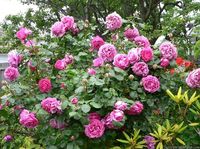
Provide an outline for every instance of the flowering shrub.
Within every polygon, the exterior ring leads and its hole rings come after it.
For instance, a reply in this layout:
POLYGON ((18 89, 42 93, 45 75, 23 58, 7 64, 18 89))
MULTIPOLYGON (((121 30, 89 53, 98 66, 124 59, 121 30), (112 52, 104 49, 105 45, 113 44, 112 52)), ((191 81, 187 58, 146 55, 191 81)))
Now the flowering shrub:
MULTIPOLYGON (((4 138, 0 145, 14 147, 19 146, 27 146, 23 143, 23 139, 34 145, 44 148, 56 147, 61 148, 102 148, 102 143, 104 143, 106 148, 112 147, 116 145, 123 147, 115 138, 120 138, 122 131, 131 132, 133 128, 136 128, 134 133, 137 137, 140 131, 135 131, 140 129, 144 140, 140 142, 142 147, 153 148, 156 144, 154 137, 161 137, 156 135, 151 135, 155 127, 155 123, 159 123, 168 118, 173 121, 177 121, 176 105, 172 104, 165 92, 168 89, 173 90, 177 90, 177 85, 199 88, 199 69, 190 72, 185 83, 185 71, 178 74, 171 74, 170 69, 176 67, 175 61, 177 57, 178 51, 175 45, 171 42, 164 42, 157 48, 149 43, 151 42, 141 34, 135 26, 124 30, 122 18, 115 12, 110 14, 106 18, 105 27, 109 30, 102 35, 95 35, 91 33, 93 27, 91 24, 76 22, 72 16, 64 16, 59 22, 55 22, 51 28, 51 37, 47 35, 47 40, 41 39, 36 43, 26 47, 32 32, 25 28, 19 30, 15 36, 22 41, 22 48, 11 52, 8 56, 10 66, 6 69, 4 74, 6 81, 3 82, 3 93, 1 98, 0 109, 1 116, 0 120, 4 127, 0 131, 4 138)), ((127 22, 124 26, 128 26, 132 22, 127 22)), ((183 117, 179 117, 178 121, 183 121, 183 117)))

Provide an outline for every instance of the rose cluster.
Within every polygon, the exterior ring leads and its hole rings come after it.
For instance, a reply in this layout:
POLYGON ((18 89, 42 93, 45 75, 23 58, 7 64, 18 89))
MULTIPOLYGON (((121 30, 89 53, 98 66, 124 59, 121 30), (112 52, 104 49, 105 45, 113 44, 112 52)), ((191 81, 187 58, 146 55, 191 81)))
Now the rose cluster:
POLYGON ((63 59, 61 59, 57 60, 54 65, 54 67, 58 70, 62 70, 66 69, 66 68, 68 65, 73 63, 74 59, 74 57, 72 55, 68 54, 67 53, 63 59))
POLYGON ((192 88, 200 88, 200 68, 199 68, 197 69, 196 69, 190 72, 187 77, 186 80, 187 85, 192 88))

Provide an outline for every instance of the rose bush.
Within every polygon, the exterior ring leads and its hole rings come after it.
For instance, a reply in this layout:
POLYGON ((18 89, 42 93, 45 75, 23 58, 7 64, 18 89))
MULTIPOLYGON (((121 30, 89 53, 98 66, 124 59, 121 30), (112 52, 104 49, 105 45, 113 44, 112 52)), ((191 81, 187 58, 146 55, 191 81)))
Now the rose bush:
MULTIPOLYGON (((41 148, 83 148, 87 149, 92 148, 109 148, 117 145, 123 147, 123 145, 116 141, 116 138, 123 138, 122 131, 130 132, 135 128, 141 130, 146 148, 152 148, 160 143, 153 142, 155 136, 150 136, 150 134, 156 127, 155 123, 160 123, 165 119, 169 119, 175 123, 184 121, 186 114, 182 114, 182 107, 179 107, 181 112, 176 112, 177 107, 168 97, 165 92, 168 89, 176 91, 179 86, 185 86, 185 90, 189 88, 199 88, 199 69, 194 70, 187 75, 187 71, 193 68, 188 67, 178 66, 175 61, 178 54, 178 48, 171 42, 164 42, 158 47, 151 45, 149 40, 141 34, 135 26, 130 26, 133 22, 126 21, 124 25, 121 16, 115 12, 108 15, 106 18, 105 26, 108 30, 102 35, 97 35, 92 33, 95 27, 87 22, 75 22, 73 16, 64 16, 60 21, 53 24, 51 28, 51 36, 49 32, 46 38, 38 38, 36 44, 26 47, 25 43, 31 39, 31 31, 25 28, 19 30, 16 37, 20 40, 23 40, 21 48, 11 52, 9 59, 10 66, 6 69, 4 74, 6 81, 3 82, 0 110, 1 115, 0 120, 2 127, 0 130, 2 136, 9 139, 2 139, 1 146, 12 147, 21 147, 28 148, 28 143, 38 147, 41 148), (11 135, 12 140, 5 136, 11 135), (27 144, 23 142, 24 138, 28 142, 27 144), (173 68, 174 73, 170 73, 173 68), (103 143, 106 147, 101 147, 103 143)), ((196 140, 190 142, 187 138, 188 134, 196 132, 190 127, 183 136, 187 144, 197 145, 196 140)), ((187 123, 197 120, 189 114, 187 123)), ((171 143, 178 144, 174 139, 171 143)), ((198 137, 197 132, 192 137, 198 137)))

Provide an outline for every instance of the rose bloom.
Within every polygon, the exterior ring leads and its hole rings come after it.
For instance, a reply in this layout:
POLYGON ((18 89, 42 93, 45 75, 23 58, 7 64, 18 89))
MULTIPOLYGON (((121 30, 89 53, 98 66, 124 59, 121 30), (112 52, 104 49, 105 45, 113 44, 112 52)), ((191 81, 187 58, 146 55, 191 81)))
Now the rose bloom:
POLYGON ((18 67, 19 64, 22 60, 22 55, 21 55, 15 50, 13 50, 9 52, 8 55, 8 61, 10 66, 14 67, 18 67))
POLYGON ((101 118, 101 116, 96 112, 92 112, 94 113, 90 113, 88 116, 88 119, 90 122, 94 120, 100 120, 101 118))
POLYGON ((119 38, 118 32, 117 34, 112 34, 111 37, 112 41, 114 41, 114 42, 118 40, 119 38))
POLYGON ((21 28, 20 29, 16 34, 17 38, 21 40, 21 41, 25 40, 28 36, 28 35, 32 34, 32 31, 26 28, 23 27, 21 28))
POLYGON ((45 78, 44 78, 40 80, 38 84, 39 88, 42 93, 46 93, 50 92, 52 88, 51 81, 49 79, 45 78))
POLYGON ((61 18, 61 21, 64 25, 65 31, 67 31, 71 29, 73 27, 74 23, 74 18, 71 16, 65 16, 61 18))
POLYGON ((93 61, 93 65, 94 67, 98 67, 103 66, 104 62, 104 60, 103 59, 98 57, 99 58, 94 59, 93 61))
POLYGON ((96 120, 92 120, 89 124, 85 126, 85 135, 90 138, 99 138, 104 134, 105 128, 103 123, 99 120, 95 119, 96 120))
POLYGON ((88 72, 87 70, 88 74, 92 76, 92 75, 96 75, 96 70, 92 68, 88 68, 88 72))
POLYGON ((137 46, 138 45, 140 47, 149 47, 150 46, 150 42, 149 41, 146 37, 142 36, 138 36, 134 38, 134 40, 137 46))
POLYGON ((66 64, 64 59, 60 60, 57 60, 54 66, 56 69, 60 70, 64 70, 66 68, 67 64, 66 64))
POLYGON ((144 62, 148 62, 152 60, 153 58, 153 49, 152 51, 151 47, 144 47, 141 51, 141 57, 144 62))
POLYGON ((48 98, 42 100, 41 105, 44 110, 51 114, 57 113, 61 113, 61 102, 59 101, 55 98, 48 97, 48 98))
POLYGON ((187 85, 192 88, 200 88, 200 68, 199 68, 197 69, 196 69, 190 72, 187 77, 186 80, 187 85))
POLYGON ((148 66, 145 62, 139 62, 135 63, 132 67, 132 70, 136 75, 141 76, 143 77, 148 75, 149 71, 148 66))
POLYGON ((142 112, 144 107, 143 108, 143 104, 139 101, 137 101, 132 105, 131 105, 130 109, 126 111, 127 114, 132 115, 138 115, 142 112))
POLYGON ((74 59, 73 55, 67 54, 66 53, 64 60, 67 65, 72 64, 74 60, 74 59))
POLYGON ((140 50, 136 48, 137 49, 133 49, 129 50, 128 55, 128 57, 130 64, 133 64, 139 61, 140 60, 139 53, 140 50))
POLYGON ((157 77, 150 75, 147 76, 143 78, 142 79, 142 84, 145 90, 151 93, 153 93, 159 90, 160 88, 160 83, 157 77))
POLYGON ((120 122, 123 120, 124 116, 124 112, 120 110, 114 110, 110 113, 110 117, 111 117, 113 121, 120 122))
POLYGON ((175 46, 170 42, 165 42, 161 44, 159 48, 160 52, 161 52, 161 56, 164 58, 169 59, 167 60, 172 60, 177 58, 177 50, 175 46))
POLYGON ((122 19, 120 15, 115 12, 114 12, 110 14, 106 17, 106 28, 109 30, 114 30, 119 29, 122 25, 122 19))
POLYGON ((21 124, 26 127, 29 128, 33 128, 37 126, 39 122, 38 122, 37 118, 36 118, 34 113, 29 111, 25 109, 20 113, 20 121, 19 119, 20 124, 21 124))
POLYGON ((122 101, 117 101, 114 105, 114 107, 115 109, 123 111, 127 109, 127 103, 126 103, 122 101))
POLYGON ((146 136, 145 135, 144 140, 146 143, 148 149, 155 149, 155 143, 156 145, 155 138, 151 136, 146 136))
POLYGON ((94 49, 98 50, 105 42, 104 41, 101 37, 97 36, 96 36, 94 37, 93 37, 90 43, 91 44, 91 48, 94 49))
POLYGON ((138 36, 139 36, 139 32, 137 28, 132 28, 134 29, 129 28, 125 30, 124 35, 129 41, 134 41, 134 38, 138 36))
POLYGON ((50 120, 49 123, 52 128, 59 129, 63 130, 66 126, 66 124, 65 123, 53 118, 53 119, 50 120))
POLYGON ((104 60, 104 61, 108 62, 112 61, 117 53, 117 51, 114 45, 106 43, 107 44, 102 45, 100 48, 98 52, 98 56, 104 60))
POLYGON ((71 99, 71 103, 73 104, 77 104, 78 103, 78 99, 79 98, 75 97, 71 99))
POLYGON ((170 64, 169 60, 165 58, 161 58, 160 62, 160 66, 165 67, 166 67, 170 64))
POLYGON ((73 26, 70 30, 75 37, 79 32, 80 31, 76 23, 75 22, 73 26))
POLYGON ((6 68, 4 72, 4 78, 10 81, 15 81, 19 76, 20 75, 18 69, 14 67, 9 66, 9 67, 6 68))
POLYGON ((8 142, 12 141, 13 137, 10 135, 6 135, 4 138, 5 143, 6 142, 8 142))
POLYGON ((32 47, 36 45, 34 41, 33 40, 29 40, 22 43, 27 47, 32 47))
POLYGON ((58 37, 62 37, 65 33, 65 25, 61 22, 55 22, 52 26, 51 28, 51 32, 53 36, 58 37))
POLYGON ((125 54, 117 54, 116 56, 115 54, 113 65, 117 67, 123 69, 127 69, 125 68, 129 67, 129 60, 127 55, 125 54))

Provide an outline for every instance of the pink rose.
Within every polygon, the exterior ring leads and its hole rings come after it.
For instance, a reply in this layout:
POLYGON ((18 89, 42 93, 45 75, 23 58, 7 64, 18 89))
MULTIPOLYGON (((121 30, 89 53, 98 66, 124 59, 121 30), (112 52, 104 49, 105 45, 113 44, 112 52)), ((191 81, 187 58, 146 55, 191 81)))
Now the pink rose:
POLYGON ((79 98, 75 97, 71 99, 71 103, 76 105, 78 103, 78 99, 79 98))
POLYGON ((142 36, 138 36, 134 38, 134 40, 137 46, 138 45, 140 47, 149 47, 150 46, 150 42, 149 41, 146 37, 142 36))
POLYGON ((148 62, 152 60, 153 58, 153 49, 152 51, 151 47, 146 47, 142 49, 141 52, 141 57, 144 62, 148 62))
POLYGON ((103 123, 99 120, 96 119, 92 121, 87 125, 85 127, 85 135, 90 138, 99 138, 104 134, 105 128, 103 123))
POLYGON ((15 50, 13 50, 9 52, 8 55, 8 61, 10 66, 14 67, 18 67, 18 66, 22 60, 22 55, 21 55, 15 50))
POLYGON ((53 119, 50 120, 49 123, 52 128, 59 129, 63 130, 66 126, 66 124, 65 123, 53 118, 53 119))
POLYGON ((135 63, 132 67, 132 70, 136 75, 141 76, 143 77, 148 75, 149 71, 148 66, 145 62, 139 62, 135 63))
POLYGON ((190 72, 187 77, 186 80, 187 85, 192 88, 200 88, 200 68, 199 68, 197 69, 196 69, 190 72))
POLYGON ((59 101, 55 98, 48 97, 48 98, 42 100, 41 105, 44 110, 51 114, 57 113, 61 113, 61 102, 59 101))
POLYGON ((166 67, 170 64, 169 60, 165 58, 161 58, 160 62, 160 66, 165 67, 166 67))
POLYGON ((117 101, 114 105, 114 107, 115 109, 123 111, 127 109, 127 103, 126 103, 122 101, 117 101))
POLYGON ((67 64, 66 64, 64 59, 60 60, 57 60, 54 66, 56 69, 60 70, 64 70, 66 68, 67 64))
POLYGON ((43 79, 41 79, 38 84, 39 88, 42 93, 46 93, 50 92, 52 88, 51 81, 49 79, 45 78, 43 79))
POLYGON ((25 40, 28 36, 28 35, 32 34, 32 31, 26 28, 23 27, 21 28, 20 29, 16 34, 17 38, 21 40, 21 41, 25 40))
POLYGON ((128 57, 130 64, 133 64, 139 61, 140 59, 139 54, 140 50, 138 49, 131 49, 128 53, 128 57))
POLYGON ((98 52, 98 56, 104 60, 104 61, 109 62, 113 60, 115 55, 117 54, 117 51, 114 45, 106 43, 107 44, 102 45, 100 48, 98 52))
POLYGON ((72 64, 74 60, 74 59, 73 55, 67 54, 66 53, 64 60, 67 65, 72 64))
POLYGON ((103 66, 104 62, 103 59, 98 57, 99 58, 94 59, 93 61, 93 65, 94 67, 98 67, 103 66))
POLYGON ((96 70, 92 68, 88 68, 88 74, 92 76, 92 75, 96 75, 96 70))
POLYGON ((37 118, 36 118, 34 113, 29 111, 25 109, 20 113, 20 121, 19 119, 20 124, 21 124, 26 127, 29 128, 33 128, 37 126, 39 122, 38 122, 37 118))
POLYGON ((107 128, 112 129, 116 128, 115 127, 112 122, 113 120, 111 116, 110 117, 110 113, 109 113, 101 120, 102 122, 106 127, 107 128))
POLYGON ((119 35, 117 34, 112 34, 111 37, 112 41, 114 41, 114 42, 118 40, 119 39, 119 35))
POLYGON ((65 16, 61 18, 61 21, 64 25, 65 31, 67 31, 71 29, 73 27, 74 23, 74 18, 71 16, 65 16))
POLYGON ((129 60, 127 55, 125 54, 117 54, 116 56, 115 54, 113 65, 122 69, 127 69, 125 68, 129 67, 129 60))
POLYGON ((142 84, 145 90, 151 93, 153 93, 159 90, 160 88, 160 83, 157 77, 150 75, 147 76, 143 78, 142 79, 142 84))
POLYGON ((177 58, 177 50, 175 46, 170 42, 165 42, 161 44, 159 48, 160 52, 161 52, 161 56, 164 58, 169 59, 167 60, 172 60, 177 58))
POLYGON ((111 117, 113 121, 120 122, 123 120, 124 116, 124 112, 120 110, 113 110, 110 114, 111 117))
POLYGON ((136 115, 140 114, 143 110, 143 108, 144 108, 142 103, 140 101, 136 101, 133 105, 131 105, 130 109, 127 111, 126 112, 127 114, 132 115, 136 115))
POLYGON ((106 17, 106 28, 109 30, 114 30, 119 29, 122 25, 122 19, 120 15, 115 12, 114 12, 110 14, 106 17))
POLYGON ((101 37, 97 36, 96 36, 94 37, 93 37, 90 43, 91 44, 91 48, 94 49, 98 50, 105 42, 104 41, 101 37))
POLYGON ((4 75, 5 79, 9 80, 10 81, 15 81, 19 76, 20 75, 18 69, 14 67, 9 66, 9 67, 6 68, 4 72, 4 75))
POLYGON ((128 40, 133 41, 135 37, 139 36, 139 32, 137 28, 132 28, 134 29, 128 28, 124 33, 124 35, 128 40))
POLYGON ((90 113, 88 117, 88 119, 90 122, 94 120, 100 120, 101 118, 101 116, 96 112, 92 112, 94 113, 90 113))
POLYGON ((61 22, 56 22, 52 25, 51 30, 52 35, 56 36, 57 37, 62 37, 65 33, 65 25, 61 22))
POLYGON ((79 32, 80 31, 76 23, 75 22, 73 26, 70 30, 75 37, 79 32))
POLYGON ((3 108, 3 105, 1 103, 0 105, 0 110, 4 109, 3 108))

